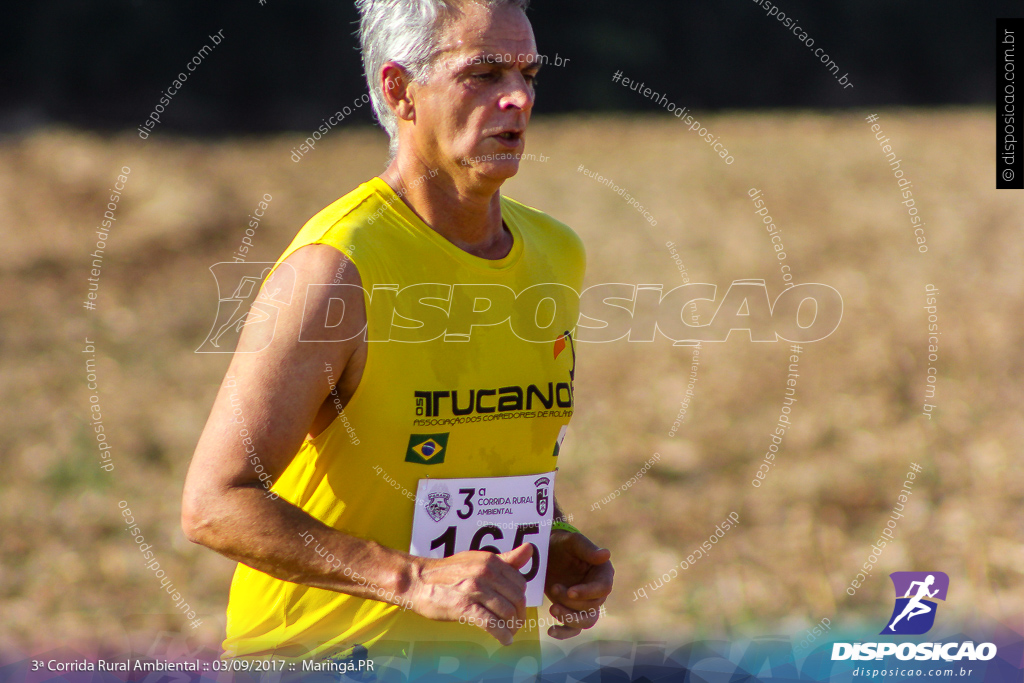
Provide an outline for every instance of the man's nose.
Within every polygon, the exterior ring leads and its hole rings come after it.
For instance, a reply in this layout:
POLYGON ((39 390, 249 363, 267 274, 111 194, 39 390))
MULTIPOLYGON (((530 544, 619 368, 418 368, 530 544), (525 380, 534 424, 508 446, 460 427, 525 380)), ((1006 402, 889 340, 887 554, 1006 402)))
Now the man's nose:
POLYGON ((535 98, 535 94, 521 73, 516 73, 511 76, 512 79, 509 90, 502 96, 500 103, 501 109, 505 109, 514 108, 526 111, 532 108, 535 98))

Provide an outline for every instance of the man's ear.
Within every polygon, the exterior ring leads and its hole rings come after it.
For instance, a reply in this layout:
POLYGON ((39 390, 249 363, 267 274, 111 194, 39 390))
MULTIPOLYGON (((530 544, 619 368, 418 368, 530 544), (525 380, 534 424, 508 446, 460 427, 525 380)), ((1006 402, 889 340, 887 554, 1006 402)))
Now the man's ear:
POLYGON ((413 120, 415 111, 413 93, 414 84, 405 69, 394 62, 387 62, 382 69, 382 81, 384 97, 397 118, 408 121, 413 120))

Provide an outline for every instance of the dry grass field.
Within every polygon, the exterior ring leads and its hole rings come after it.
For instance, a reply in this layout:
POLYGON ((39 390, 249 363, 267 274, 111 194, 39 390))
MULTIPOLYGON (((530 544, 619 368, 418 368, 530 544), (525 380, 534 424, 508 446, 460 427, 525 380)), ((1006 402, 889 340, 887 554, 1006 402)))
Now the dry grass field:
MULTIPOLYGON (((705 121, 736 159, 729 167, 678 120, 666 117, 557 118, 535 121, 527 149, 550 159, 525 162, 506 193, 570 223, 588 246, 588 282, 664 283, 667 290, 683 281, 664 243, 674 241, 691 280, 726 287, 735 279, 764 279, 772 300, 784 285, 770 238, 754 213, 748 190, 761 189, 783 240, 795 281, 828 283, 843 295, 842 325, 829 339, 804 346, 789 433, 763 486, 750 485, 784 401, 789 344, 755 344, 735 334, 727 342, 704 344, 689 415, 669 436, 687 388, 691 351, 667 341, 580 345, 575 415, 561 458, 557 498, 583 531, 612 550, 617 586, 602 622, 587 637, 653 639, 796 634, 821 619, 878 630, 893 606, 889 571, 936 570, 950 574, 951 590, 943 614, 968 620, 981 613, 1019 630, 1024 609, 1024 472, 1021 468, 1024 319, 1024 193, 994 191, 992 116, 988 110, 881 111, 880 125, 898 153, 926 223, 928 254, 919 254, 895 179, 863 116, 807 113, 719 115, 705 121), (844 592, 888 519, 912 461, 923 467, 892 543, 855 597, 844 592), (939 350, 934 419, 922 418, 928 361, 925 285, 938 286, 939 350), (741 520, 709 554, 643 600, 633 593, 686 558, 732 510, 741 520), (614 180, 652 212, 656 228, 609 188, 577 171, 580 164, 614 180), (662 456, 637 484, 600 509, 590 508, 628 480, 656 452, 662 456)), ((209 265, 230 259, 262 194, 273 195, 248 259, 274 261, 307 218, 382 168, 387 148, 380 132, 334 130, 298 164, 288 158, 300 135, 211 141, 51 130, 0 141, 0 284, 0 463, 0 648, 33 651, 56 644, 123 648, 140 634, 181 631, 213 648, 221 638, 232 562, 185 541, 178 524, 182 479, 229 357, 194 353, 210 328, 218 301, 209 265), (121 520, 118 501, 126 501, 172 582, 204 621, 194 632, 143 563, 121 520), (131 168, 104 259, 95 311, 84 311, 89 265, 106 199, 122 165, 131 168), (101 471, 91 425, 85 338, 95 344, 97 385, 115 470, 101 471)))

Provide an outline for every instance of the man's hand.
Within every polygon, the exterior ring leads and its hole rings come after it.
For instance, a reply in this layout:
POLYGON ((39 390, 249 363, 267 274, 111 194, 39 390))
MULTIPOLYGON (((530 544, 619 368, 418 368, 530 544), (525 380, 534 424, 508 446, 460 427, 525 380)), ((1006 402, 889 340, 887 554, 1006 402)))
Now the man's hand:
POLYGON ((411 601, 413 611, 429 619, 467 623, 480 627, 504 645, 511 644, 515 633, 526 619, 526 580, 519 570, 529 562, 533 553, 532 546, 526 543, 506 553, 499 554, 483 551, 464 551, 442 559, 414 558, 413 575, 407 597, 411 601))
POLYGON ((545 593, 553 604, 549 613, 563 624, 552 626, 547 633, 558 640, 570 638, 595 625, 599 616, 599 610, 612 590, 614 570, 610 561, 611 551, 596 546, 582 534, 554 529, 551 534, 549 557, 546 579, 545 593))

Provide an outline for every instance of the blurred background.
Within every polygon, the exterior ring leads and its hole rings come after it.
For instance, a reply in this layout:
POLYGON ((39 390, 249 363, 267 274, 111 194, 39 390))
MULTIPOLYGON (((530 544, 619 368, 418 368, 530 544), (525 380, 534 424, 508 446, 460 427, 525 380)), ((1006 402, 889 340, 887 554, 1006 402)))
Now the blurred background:
MULTIPOLYGON (((675 95, 678 104, 692 109, 847 108, 881 104, 923 106, 991 103, 995 86, 994 18, 1019 16, 1019 3, 1012 0, 953 1, 791 0, 779 8, 848 74, 854 88, 842 88, 805 45, 770 12, 775 4, 748 0, 647 0, 633 4, 610 0, 534 1, 530 13, 541 54, 570 59, 571 68, 547 68, 536 113, 655 111, 656 106, 609 81, 617 69, 675 95)), ((178 132, 204 137, 315 129, 326 117, 366 92, 356 38, 357 13, 351 0, 252 0, 227 2, 114 0, 43 0, 8 7, 0 31, 4 77, 0 83, 0 130, 18 131, 58 122, 112 133, 141 125, 165 89, 212 34, 224 29, 222 47, 191 75, 160 122, 161 133, 178 132)), ((373 122, 365 109, 348 121, 373 122)))
MULTIPOLYGON (((1023 195, 994 189, 995 17, 1020 15, 1019 3, 797 1, 785 6, 855 85, 845 89, 804 44, 754 1, 536 2, 531 14, 541 53, 572 60, 542 72, 527 151, 549 159, 525 161, 505 192, 572 225, 588 246, 588 283, 683 283, 667 242, 672 242, 690 281, 715 283, 722 294, 734 279, 764 279, 772 300, 784 287, 774 249, 747 194, 759 188, 782 237, 795 281, 828 283, 844 296, 844 321, 829 339, 804 346, 790 430, 762 487, 751 486, 784 400, 790 351, 787 344, 755 344, 735 333, 726 343, 704 344, 688 414, 673 429, 690 380, 692 351, 668 342, 580 346, 575 415, 560 460, 558 499, 584 533, 613 551, 617 583, 600 624, 583 637, 682 641, 708 636, 802 635, 822 619, 876 633, 892 609, 891 571, 930 570, 948 572, 952 586, 939 623, 994 620, 1021 632, 1024 613, 1024 476, 1021 472, 1024 286, 1023 195), (690 108, 736 160, 728 166, 683 123, 610 79, 619 70, 690 108), (923 467, 891 544, 855 596, 846 592, 890 515, 911 462, 923 467), (892 141, 926 224, 928 253, 919 253, 895 179, 865 116, 871 114, 892 141), (935 285, 941 338, 933 418, 922 417, 928 363, 925 285, 935 285), (741 521, 710 554, 644 599, 634 593, 686 558, 734 510, 741 521), (616 193, 576 170, 580 164, 613 180, 642 203, 658 223, 653 227, 616 193), (656 453, 661 457, 638 482, 599 509, 594 506, 624 484, 656 453)), ((364 107, 295 163, 290 153, 326 118, 364 93, 350 2, 260 0, 217 4, 126 1, 44 2, 8 7, 0 32, 0 245, 0 398, 0 654, 59 646, 115 651, 175 638, 190 648, 219 647, 233 562, 185 541, 178 523, 183 478, 229 356, 197 353, 217 314, 217 291, 209 266, 233 258, 259 201, 272 196, 246 260, 274 262, 306 219, 384 168, 388 146, 364 107), (204 622, 194 631, 141 561, 120 517, 119 501, 126 502, 175 586, 204 622), (84 309, 98 228, 113 186, 125 165, 131 169, 105 249, 95 310, 84 309), (135 132, 185 65, 218 29, 224 39, 190 75, 147 140, 135 132), (95 347, 98 394, 116 469, 100 470, 86 377, 86 339, 95 347)))

